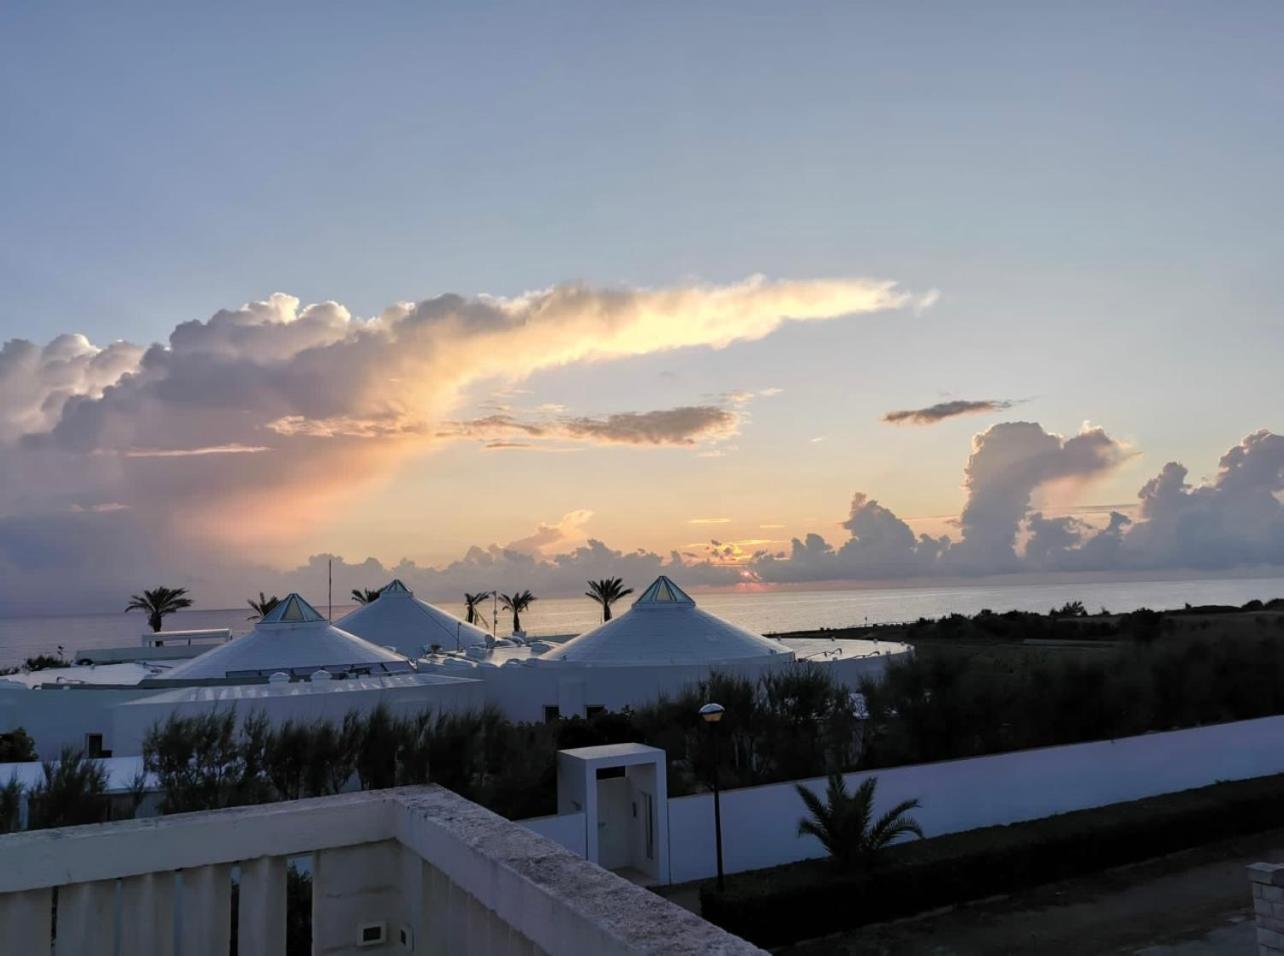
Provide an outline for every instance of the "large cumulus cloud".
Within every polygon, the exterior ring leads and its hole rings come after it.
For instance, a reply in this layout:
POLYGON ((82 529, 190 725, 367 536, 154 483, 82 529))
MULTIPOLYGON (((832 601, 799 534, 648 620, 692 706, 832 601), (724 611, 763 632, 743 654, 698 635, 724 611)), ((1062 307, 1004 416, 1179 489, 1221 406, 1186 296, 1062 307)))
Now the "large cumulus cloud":
POLYGON ((779 582, 969 576, 1028 572, 1187 569, 1208 571, 1284 564, 1284 437, 1264 430, 1250 434, 1223 456, 1216 476, 1206 484, 1190 486, 1185 466, 1171 461, 1141 487, 1134 517, 1113 509, 1103 526, 1092 524, 1075 515, 1050 516, 1031 508, 1036 493, 1053 483, 1087 481, 1116 467, 1132 453, 1100 428, 1087 427, 1068 440, 1029 422, 1000 423, 976 436, 964 470, 966 501, 957 523, 958 537, 915 537, 909 525, 865 494, 856 494, 845 528, 851 536, 836 546, 817 533, 794 539, 789 552, 756 555, 749 568, 762 581, 779 582))
MULTIPOLYGON (((70 553, 63 578, 79 585, 92 573, 101 581, 125 566, 136 579, 156 565, 173 569, 216 551, 227 560, 258 542, 299 535, 370 482, 385 477, 407 457, 450 437, 450 424, 472 388, 482 382, 513 383, 541 370, 694 346, 720 347, 766 336, 786 321, 813 321, 928 304, 887 282, 850 279, 775 281, 756 276, 740 283, 636 289, 565 285, 510 298, 448 295, 392 306, 373 319, 356 318, 334 301, 307 305, 286 294, 176 326, 165 345, 116 343, 99 349, 80 335, 61 335, 45 346, 16 340, 0 349, 0 562, 0 612, 47 589, 48 579, 25 559, 41 551, 42 528, 57 541, 98 533, 98 526, 116 525, 117 567, 87 567, 70 553)), ((726 407, 687 407, 595 416, 571 409, 558 422, 558 437, 581 443, 696 444, 734 433, 740 417, 726 407)))

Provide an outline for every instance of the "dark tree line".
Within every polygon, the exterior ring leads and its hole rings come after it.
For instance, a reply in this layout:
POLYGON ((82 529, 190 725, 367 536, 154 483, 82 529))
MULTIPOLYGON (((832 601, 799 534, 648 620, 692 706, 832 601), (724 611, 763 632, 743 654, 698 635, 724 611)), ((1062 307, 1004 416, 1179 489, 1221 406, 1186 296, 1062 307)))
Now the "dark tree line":
POLYGON ((1116 649, 1014 662, 994 662, 981 655, 923 654, 890 664, 882 681, 867 681, 862 688, 869 710, 864 765, 882 767, 1119 737, 1247 719, 1284 713, 1284 643, 1278 628, 1262 623, 1259 636, 1227 639, 1198 638, 1127 643, 1116 649))

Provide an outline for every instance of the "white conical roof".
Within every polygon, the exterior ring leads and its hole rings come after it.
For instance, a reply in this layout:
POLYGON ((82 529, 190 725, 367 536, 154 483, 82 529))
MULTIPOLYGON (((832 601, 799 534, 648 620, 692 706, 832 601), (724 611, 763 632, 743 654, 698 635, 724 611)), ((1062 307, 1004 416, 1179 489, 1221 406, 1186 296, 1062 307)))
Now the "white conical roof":
POLYGON ((462 620, 435 606, 419 599, 399 580, 394 580, 380 591, 378 598, 346 615, 338 623, 347 631, 380 646, 395 647, 399 653, 412 658, 420 657, 434 644, 448 651, 487 644, 487 632, 462 620))
POLYGON ((345 670, 352 668, 378 673, 399 673, 409 671, 412 667, 404 657, 332 625, 298 594, 291 593, 263 618, 249 634, 221 645, 168 671, 164 676, 168 680, 195 680, 216 678, 268 676, 274 672, 283 671, 306 678, 318 669, 345 670))
POLYGON ((743 629, 698 608, 694 600, 666 576, 660 576, 635 602, 628 612, 577 637, 544 655, 542 660, 601 665, 691 664, 708 663, 785 655, 792 659, 794 653, 783 644, 743 629))

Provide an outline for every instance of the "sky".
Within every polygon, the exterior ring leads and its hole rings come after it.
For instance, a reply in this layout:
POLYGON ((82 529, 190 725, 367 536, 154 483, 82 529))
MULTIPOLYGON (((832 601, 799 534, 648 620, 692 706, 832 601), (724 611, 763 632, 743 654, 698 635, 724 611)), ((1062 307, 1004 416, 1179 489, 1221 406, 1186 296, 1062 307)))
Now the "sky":
POLYGON ((41 4, 0 7, 0 490, 0 614, 44 610, 68 599, 96 608, 161 579, 191 586, 206 607, 313 578, 319 555, 334 555, 355 587, 397 569, 430 591, 526 586, 577 594, 584 577, 671 570, 696 587, 1191 567, 1205 573, 1284 563, 1280 387, 1284 120, 1284 9, 1275 3, 681 4, 41 4))

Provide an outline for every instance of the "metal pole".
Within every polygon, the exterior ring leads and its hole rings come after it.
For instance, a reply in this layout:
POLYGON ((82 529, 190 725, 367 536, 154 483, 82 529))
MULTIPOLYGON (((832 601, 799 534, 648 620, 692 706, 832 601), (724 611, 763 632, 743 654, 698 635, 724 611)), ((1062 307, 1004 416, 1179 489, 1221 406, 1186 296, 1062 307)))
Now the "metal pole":
POLYGON ((332 620, 332 557, 328 561, 328 603, 327 620, 332 620))
POLYGON ((720 792, 718 780, 719 761, 718 756, 718 723, 710 723, 713 740, 713 786, 717 875, 717 888, 720 893, 725 890, 720 807, 720 792))

